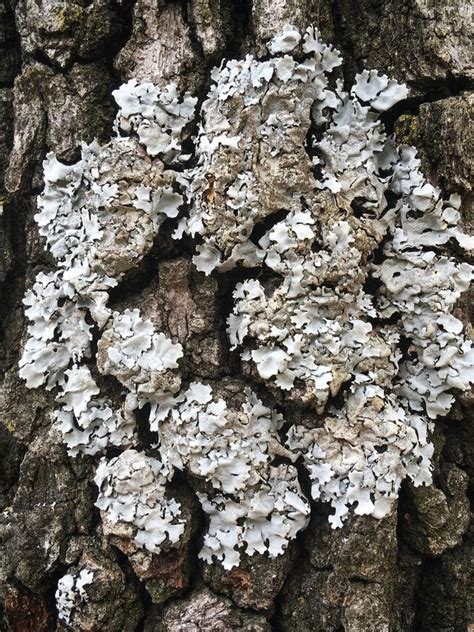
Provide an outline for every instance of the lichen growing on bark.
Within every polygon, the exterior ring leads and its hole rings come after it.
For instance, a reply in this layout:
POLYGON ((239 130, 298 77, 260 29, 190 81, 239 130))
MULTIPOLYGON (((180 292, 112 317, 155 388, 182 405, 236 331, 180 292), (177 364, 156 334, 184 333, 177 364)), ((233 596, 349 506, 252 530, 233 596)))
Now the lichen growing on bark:
POLYGON ((472 277, 472 269, 449 252, 452 241, 465 250, 473 245, 459 228, 458 197, 446 198, 422 177, 414 148, 396 145, 386 132, 379 115, 407 96, 406 87, 374 71, 360 73, 348 92, 336 72, 342 60, 336 49, 323 43, 313 26, 302 33, 289 25, 269 43, 270 59, 231 60, 212 72, 210 93, 196 116, 196 99, 171 85, 162 90, 149 82, 130 81, 113 93, 120 108, 116 121, 117 136, 104 146, 84 143, 80 162, 66 166, 49 153, 45 162, 45 186, 36 220, 59 269, 39 275, 24 299, 30 324, 19 372, 29 387, 57 388, 57 421, 71 454, 101 452, 110 444, 123 450, 119 456, 101 461, 95 478, 100 491, 97 503, 109 525, 129 523, 135 544, 153 552, 178 542, 184 530, 179 504, 166 496, 166 486, 177 469, 201 480, 195 489, 210 523, 200 556, 209 564, 219 561, 228 570, 239 564, 242 552, 278 557, 308 522, 309 504, 301 490, 294 462, 300 457, 311 479, 313 498, 330 502, 335 512, 329 519, 333 527, 341 526, 350 511, 382 518, 389 513, 405 476, 418 485, 431 482, 431 420, 450 411, 454 388, 463 392, 474 379, 473 354, 452 308, 472 277), (146 257, 165 220, 175 220, 175 239, 186 233, 196 241, 195 268, 207 274, 238 268, 262 268, 270 281, 248 278, 237 285, 228 326, 229 342, 239 351, 246 372, 273 392, 323 417, 318 428, 294 423, 263 405, 252 390, 246 389, 240 406, 231 405, 206 383, 181 384, 182 346, 159 331, 135 309, 115 313, 108 304, 110 290, 146 257), (134 411, 149 405, 149 430, 158 433, 158 443, 145 446, 150 453, 136 452, 134 411), (101 394, 94 360, 101 375, 115 377, 128 391, 119 407, 101 394), (193 123, 198 125, 192 152, 182 153, 193 123), (93 334, 99 337, 97 359, 93 357, 93 334))

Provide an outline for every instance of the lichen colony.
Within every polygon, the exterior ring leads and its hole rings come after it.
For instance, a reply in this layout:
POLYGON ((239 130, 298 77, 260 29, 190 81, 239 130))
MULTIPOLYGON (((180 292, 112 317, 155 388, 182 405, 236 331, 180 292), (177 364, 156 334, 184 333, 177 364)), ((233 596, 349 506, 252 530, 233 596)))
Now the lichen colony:
MULTIPOLYGON (((80 162, 66 166, 49 153, 44 164, 45 189, 39 198, 36 222, 58 267, 39 274, 24 300, 30 324, 19 371, 29 387, 55 389, 58 405, 54 415, 70 454, 97 455, 98 506, 108 524, 130 527, 135 545, 155 553, 179 541, 185 527, 180 505, 167 489, 177 469, 205 483, 195 491, 210 522, 199 557, 228 569, 238 566, 243 553, 279 556, 308 522, 311 507, 300 486, 298 468, 309 475, 312 498, 332 504, 331 525, 339 528, 350 510, 380 518, 389 513, 405 476, 418 485, 430 483, 433 447, 429 437, 434 418, 448 414, 456 391, 465 391, 474 380, 474 354, 452 309, 472 278, 472 268, 452 253, 473 248, 472 240, 458 228, 460 200, 454 194, 447 199, 423 177, 414 147, 398 146, 386 132, 379 115, 407 96, 407 88, 374 71, 363 71, 347 91, 337 73, 342 61, 337 50, 321 42, 317 29, 310 27, 302 34, 289 25, 268 44, 269 59, 230 60, 213 70, 210 90, 204 103, 170 85, 163 90, 148 82, 129 81, 113 93, 119 108, 115 124, 116 134, 105 146, 83 144, 80 162), (108 306, 109 291, 148 254, 165 220, 175 221, 174 239, 188 235, 195 244, 194 265, 204 274, 223 275, 235 268, 250 272, 235 286, 227 330, 230 346, 240 358, 248 384, 236 405, 210 383, 182 378, 183 347, 156 328, 137 308, 118 312, 108 306), (313 415, 314 422, 309 428, 263 404, 256 392, 258 385, 313 415), (149 430, 157 433, 159 443, 143 446, 137 435, 136 410, 149 408, 149 430), (125 391, 119 402, 100 390, 100 380, 111 375, 125 391), (119 456, 104 455, 111 446, 119 456)), ((58 592, 63 620, 93 577, 62 578, 58 592)))

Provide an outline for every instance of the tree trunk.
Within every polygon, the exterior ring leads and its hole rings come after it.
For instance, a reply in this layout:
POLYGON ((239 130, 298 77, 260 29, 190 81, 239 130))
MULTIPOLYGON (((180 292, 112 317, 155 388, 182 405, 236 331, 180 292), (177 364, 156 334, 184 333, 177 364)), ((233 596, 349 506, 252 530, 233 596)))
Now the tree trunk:
MULTIPOLYGON (((422 0, 183 0, 0 0, 0 168, 3 211, 0 215, 0 444, 2 451, 0 484, 2 551, 0 567, 5 630, 37 632, 60 629, 87 630, 206 631, 225 630, 334 631, 462 631, 474 629, 474 546, 470 507, 474 477, 474 439, 465 392, 447 417, 436 420, 433 436, 435 469, 432 486, 415 487, 405 480, 395 509, 385 518, 351 515, 341 529, 331 529, 326 504, 312 502, 311 521, 280 557, 242 555, 239 565, 227 571, 219 562, 208 564, 197 557, 208 525, 196 497, 192 477, 180 473, 171 484, 187 516, 187 529, 179 546, 145 556, 125 538, 106 531, 96 507, 97 490, 93 481, 100 455, 70 457, 53 425, 55 390, 28 389, 17 373, 28 327, 22 300, 39 271, 55 269, 33 217, 44 185, 42 163, 49 150, 68 165, 78 160, 80 142, 109 141, 116 109, 111 91, 130 79, 149 80, 162 88, 171 82, 203 99, 210 85, 210 70, 224 59, 241 59, 247 54, 266 55, 266 43, 288 23, 303 31, 311 23, 343 54, 342 76, 347 87, 364 68, 375 69, 409 86, 410 96, 382 116, 389 132, 395 131, 398 142, 417 146, 424 174, 446 192, 461 194, 464 225, 471 223, 473 123, 472 8, 467 0, 428 3, 422 0), (71 618, 70 627, 58 615, 55 595, 60 578, 86 566, 94 569, 97 586, 71 618)), ((189 379, 211 380, 218 390, 255 384, 252 374, 244 371, 229 348, 225 324, 234 285, 245 276, 231 273, 203 275, 192 266, 190 241, 173 241, 166 221, 152 249, 112 292, 114 309, 139 308, 153 312, 165 331, 183 344, 189 379)), ((468 300, 463 299, 456 314, 468 321, 468 300)), ((114 398, 123 389, 117 380, 109 385, 114 398)), ((289 405, 284 415, 300 414, 289 405)), ((267 391, 265 403, 272 402, 273 392, 267 391)))

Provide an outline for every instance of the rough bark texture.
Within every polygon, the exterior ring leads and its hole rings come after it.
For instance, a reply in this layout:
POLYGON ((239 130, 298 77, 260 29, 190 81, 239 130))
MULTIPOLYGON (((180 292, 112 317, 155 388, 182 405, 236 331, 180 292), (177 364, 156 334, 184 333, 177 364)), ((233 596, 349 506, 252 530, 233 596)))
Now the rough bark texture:
MULTIPOLYGON (((18 632, 63 629, 55 611, 54 594, 59 577, 86 559, 100 578, 93 598, 75 621, 74 630, 219 631, 235 630, 304 632, 317 631, 464 631, 474 624, 474 529, 470 521, 474 474, 474 436, 468 413, 469 400, 466 396, 449 418, 437 424, 435 485, 416 489, 405 484, 396 514, 382 520, 353 516, 341 530, 330 530, 325 506, 314 506, 312 523, 284 556, 271 560, 257 555, 231 571, 198 563, 197 553, 203 526, 197 502, 184 480, 175 482, 177 495, 193 519, 193 529, 184 538, 182 548, 157 555, 145 555, 119 537, 106 538, 94 505, 93 458, 70 458, 49 423, 54 398, 40 389, 27 391, 16 370, 24 328, 21 298, 37 272, 51 264, 32 218, 42 185, 41 164, 47 150, 54 150, 61 159, 74 160, 79 142, 109 137, 114 110, 110 90, 131 77, 148 78, 163 86, 172 79, 182 87, 204 95, 210 68, 222 59, 249 52, 262 53, 267 40, 287 21, 301 28, 313 22, 344 53, 346 81, 364 67, 379 69, 411 86, 411 97, 386 117, 400 140, 418 146, 425 172, 433 182, 462 195, 466 225, 472 220, 473 87, 471 3, 465 0, 432 1, 422 0, 203 0, 0 0, 0 196, 5 206, 0 218, 0 471, 1 538, 0 576, 4 629, 18 632)), ((183 344, 190 373, 216 381, 235 376, 234 361, 229 356, 223 323, 230 280, 205 278, 191 267, 189 253, 180 250, 164 232, 141 268, 122 285, 114 298, 121 308, 137 306, 183 344)), ((467 301, 460 309, 467 320, 467 301)))

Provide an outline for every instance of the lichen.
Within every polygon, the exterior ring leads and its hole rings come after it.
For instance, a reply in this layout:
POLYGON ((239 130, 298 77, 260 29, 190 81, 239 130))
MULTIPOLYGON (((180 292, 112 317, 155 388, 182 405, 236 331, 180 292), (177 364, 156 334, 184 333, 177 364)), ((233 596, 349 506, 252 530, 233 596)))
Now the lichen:
MULTIPOLYGON (((38 212, 35 219, 58 266, 55 272, 39 273, 33 286, 25 295, 26 315, 30 321, 28 335, 20 365, 20 375, 31 389, 45 384, 48 389, 59 387, 58 401, 65 403, 56 415, 71 454, 81 451, 92 454, 102 450, 109 444, 127 447, 133 443, 135 421, 131 412, 131 399, 127 400, 121 410, 113 410, 113 404, 102 397, 92 398, 100 392, 88 368, 79 368, 80 362, 91 357, 92 326, 89 315, 101 331, 111 319, 126 319, 126 314, 119 318, 107 307, 108 291, 116 286, 125 273, 137 265, 151 248, 160 226, 167 217, 176 217, 183 199, 176 190, 177 173, 166 165, 172 147, 177 149, 184 136, 183 128, 188 119, 180 117, 179 112, 163 124, 163 134, 168 138, 164 153, 152 158, 143 151, 136 137, 118 136, 102 147, 95 142, 88 145, 83 144, 81 161, 73 165, 64 165, 51 153, 47 155, 44 165, 45 188, 38 200, 38 212), (67 405, 73 390, 83 399, 80 408, 67 405), (73 376, 82 375, 83 390, 71 381, 73 376)), ((120 100, 126 110, 119 110, 117 120, 122 121, 139 116, 142 103, 133 90, 134 82, 121 87, 120 100)), ((167 345, 164 334, 156 333, 152 338, 155 351, 164 353, 167 345)), ((169 91, 164 94, 164 109, 171 109, 169 91)), ((194 102, 189 96, 186 107, 188 112, 194 102)), ((147 355, 137 350, 137 354, 143 359, 147 355)), ((153 99, 159 99, 160 94, 155 91, 153 99)), ((156 111, 161 105, 154 101, 156 111)))
POLYGON ((173 343, 165 334, 156 332, 152 323, 141 318, 139 310, 134 310, 126 310, 122 313, 114 312, 109 325, 101 337, 98 347, 98 355, 97 364, 100 372, 114 376, 143 402, 150 401, 158 393, 168 392, 175 393, 179 390, 181 383, 180 375, 173 369, 178 369, 178 361, 183 355, 182 345, 173 343))
POLYGON ((74 610, 81 607, 81 603, 89 598, 85 587, 92 584, 94 576, 93 572, 86 568, 82 568, 77 574, 66 574, 59 580, 55 596, 59 619, 66 624, 70 623, 74 610))
POLYGON ((298 481, 296 468, 290 465, 281 465, 277 467, 271 466, 266 477, 256 486, 250 489, 236 501, 231 497, 219 495, 210 498, 202 493, 198 493, 199 500, 210 521, 208 530, 199 556, 208 563, 213 563, 215 559, 221 561, 224 568, 229 569, 240 564, 240 550, 244 547, 247 555, 262 554, 266 553, 271 557, 276 557, 282 554, 300 530, 307 526, 310 511, 309 504, 302 494, 298 481))
POLYGON ((296 463, 303 463, 312 481, 312 497, 332 504, 331 526, 340 527, 350 510, 380 518, 389 513, 405 476, 417 485, 430 484, 432 447, 429 437, 435 418, 451 410, 455 390, 464 391, 474 380, 474 354, 452 309, 472 278, 473 268, 451 252, 471 249, 474 242, 459 229, 459 197, 446 198, 422 176, 415 149, 389 138, 379 115, 409 95, 406 87, 373 70, 357 75, 349 92, 337 75, 342 60, 337 50, 323 43, 313 26, 302 33, 288 24, 269 44, 269 59, 231 60, 212 71, 210 92, 195 116, 196 97, 179 94, 175 85, 161 89, 148 82, 129 81, 113 93, 120 108, 115 123, 116 136, 107 145, 83 145, 79 163, 65 166, 49 153, 45 162, 45 187, 35 219, 58 266, 54 272, 40 272, 24 300, 30 324, 19 371, 29 387, 57 388, 56 420, 71 454, 95 454, 114 444, 121 454, 100 460, 95 479, 99 492, 97 503, 109 534, 128 534, 136 545, 154 553, 178 543, 186 527, 179 504, 168 495, 168 484, 179 469, 194 483, 209 525, 200 555, 208 563, 219 561, 227 570, 239 564, 242 553, 279 556, 309 520, 309 504, 299 485, 296 463), (165 218, 175 222, 175 239, 187 234, 195 241, 194 265, 205 274, 224 273, 234 267, 263 269, 258 279, 251 275, 235 287, 227 331, 232 348, 240 354, 245 374, 266 385, 275 398, 305 409, 312 422, 306 425, 267 407, 250 388, 242 388, 238 398, 231 398, 223 385, 187 381, 182 347, 134 309, 114 312, 108 305, 109 291, 149 252, 165 218), (137 450, 135 409, 149 406, 149 430, 157 434, 158 442, 137 450), (98 373, 116 378, 125 389, 113 402, 100 390, 98 373), (183 155, 189 137, 191 122, 198 125, 193 150, 183 155))
POLYGON ((108 462, 104 457, 100 462, 94 480, 100 492, 96 504, 112 525, 122 522, 131 524, 135 530, 134 543, 152 552, 160 552, 163 542, 177 543, 184 531, 184 523, 181 517, 180 504, 166 496, 166 483, 171 473, 160 461, 130 448, 108 462))
POLYGON ((168 414, 158 427, 160 438, 160 453, 167 466, 187 471, 212 485, 212 493, 198 493, 202 507, 210 519, 209 529, 199 556, 210 563, 215 559, 219 559, 227 570, 239 564, 241 551, 245 548, 246 555, 267 552, 273 557, 282 553, 297 532, 306 526, 310 512, 309 505, 301 491, 295 467, 288 465, 276 467, 271 465, 276 455, 294 459, 280 442, 278 431, 283 422, 282 416, 265 407, 250 389, 246 388, 240 409, 231 408, 224 399, 217 396, 207 384, 193 383, 187 391, 171 404, 168 414))

